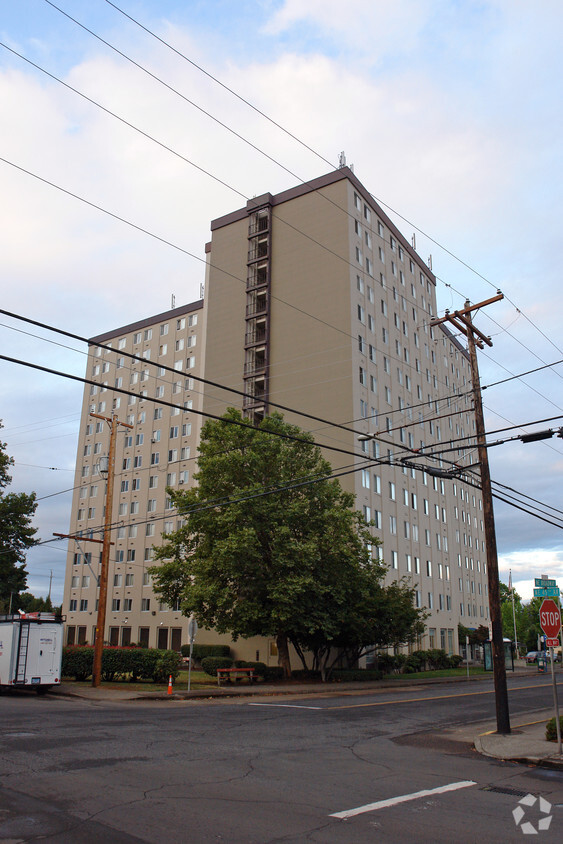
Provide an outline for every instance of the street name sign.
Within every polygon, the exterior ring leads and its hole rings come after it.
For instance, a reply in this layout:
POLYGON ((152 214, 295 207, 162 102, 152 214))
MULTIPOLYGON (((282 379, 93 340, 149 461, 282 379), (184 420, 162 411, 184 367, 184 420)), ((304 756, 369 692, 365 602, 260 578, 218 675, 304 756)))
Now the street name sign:
POLYGON ((535 578, 535 587, 556 587, 556 582, 554 579, 546 578, 535 578))
POLYGON ((534 597, 559 597, 560 593, 560 589, 557 587, 542 587, 540 588, 534 588, 534 597))

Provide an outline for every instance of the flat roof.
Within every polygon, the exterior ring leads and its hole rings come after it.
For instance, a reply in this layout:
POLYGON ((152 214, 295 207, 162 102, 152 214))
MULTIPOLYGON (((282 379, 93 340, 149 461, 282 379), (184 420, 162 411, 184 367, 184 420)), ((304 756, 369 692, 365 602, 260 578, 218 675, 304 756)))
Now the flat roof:
POLYGON ((202 309, 205 301, 201 299, 188 304, 161 313, 136 322, 132 323, 93 337, 88 340, 89 344, 102 343, 119 336, 137 331, 153 325, 160 322, 179 317, 185 314, 202 309))

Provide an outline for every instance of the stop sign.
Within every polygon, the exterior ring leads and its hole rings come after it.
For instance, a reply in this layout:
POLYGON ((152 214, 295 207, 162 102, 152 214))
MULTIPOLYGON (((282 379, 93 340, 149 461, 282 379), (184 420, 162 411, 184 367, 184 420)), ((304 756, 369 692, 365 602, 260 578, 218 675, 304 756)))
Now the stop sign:
POLYGON ((546 637, 552 639, 558 637, 561 625, 561 620, 559 608, 555 601, 551 599, 544 599, 541 605, 539 615, 540 626, 546 637))

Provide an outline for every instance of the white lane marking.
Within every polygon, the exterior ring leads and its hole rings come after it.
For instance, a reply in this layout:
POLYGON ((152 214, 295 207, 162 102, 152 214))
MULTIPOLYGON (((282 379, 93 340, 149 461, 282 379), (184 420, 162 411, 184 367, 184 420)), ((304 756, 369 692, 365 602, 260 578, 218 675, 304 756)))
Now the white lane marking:
POLYGON ((457 790, 476 785, 476 782, 470 781, 461 781, 432 789, 428 789, 405 795, 390 798, 348 810, 331 814, 330 817, 345 819, 352 817, 356 815, 377 810, 421 798, 457 790))
POLYGON ((290 708, 306 709, 319 710, 323 707, 300 705, 278 704, 264 703, 251 703, 248 705, 255 706, 265 706, 269 707, 290 708))

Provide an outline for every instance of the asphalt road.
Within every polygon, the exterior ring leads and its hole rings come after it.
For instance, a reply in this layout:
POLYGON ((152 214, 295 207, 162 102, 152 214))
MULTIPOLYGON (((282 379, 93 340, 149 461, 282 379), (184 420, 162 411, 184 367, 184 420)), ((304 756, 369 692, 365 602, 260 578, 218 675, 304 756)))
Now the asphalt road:
MULTIPOLYGON (((480 757, 472 747, 471 738, 487 726, 494 727, 494 698, 490 679, 478 682, 422 686, 376 692, 208 701, 175 701, 112 703, 15 693, 0 698, 0 737, 3 745, 0 778, 0 842, 40 841, 60 844, 150 842, 173 844, 308 842, 469 842, 522 841, 522 825, 553 817, 549 829, 538 832, 541 844, 560 840, 563 821, 563 774, 480 757), (548 802, 529 807, 517 828, 512 812, 528 792, 548 802)), ((536 676, 509 679, 512 727, 533 720, 533 712, 552 705, 550 678, 536 676)))

